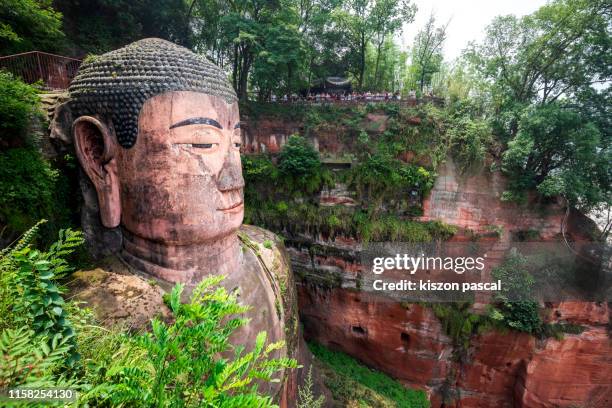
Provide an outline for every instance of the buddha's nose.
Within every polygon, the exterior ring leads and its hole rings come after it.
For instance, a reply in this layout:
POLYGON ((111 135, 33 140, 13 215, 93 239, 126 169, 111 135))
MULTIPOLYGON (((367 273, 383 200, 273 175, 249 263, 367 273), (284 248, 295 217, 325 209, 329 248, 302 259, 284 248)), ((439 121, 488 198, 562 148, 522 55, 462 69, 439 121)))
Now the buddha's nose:
POLYGON ((217 186, 219 190, 223 192, 243 188, 244 186, 244 180, 242 176, 242 172, 240 159, 232 158, 232 154, 225 157, 224 163, 217 179, 217 186))

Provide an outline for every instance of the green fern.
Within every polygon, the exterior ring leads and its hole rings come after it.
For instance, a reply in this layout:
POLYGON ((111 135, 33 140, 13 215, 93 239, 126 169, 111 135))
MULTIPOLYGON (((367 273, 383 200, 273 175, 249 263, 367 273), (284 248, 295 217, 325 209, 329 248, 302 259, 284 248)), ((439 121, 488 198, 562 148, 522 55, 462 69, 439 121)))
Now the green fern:
POLYGON ((2 327, 19 324, 31 327, 37 335, 45 337, 51 342, 65 340, 72 345, 65 361, 71 366, 79 359, 74 346, 74 333, 65 309, 65 302, 61 295, 63 290, 57 281, 73 270, 65 259, 83 242, 82 233, 68 229, 59 231, 58 241, 53 244, 46 253, 29 247, 31 241, 44 220, 38 223, 25 234, 15 247, 5 252, 0 260, 0 270, 2 274, 0 292, 10 298, 14 300, 14 305, 6 305, 3 301, 2 310, 11 318, 3 322, 2 327))
POLYGON ((0 335, 0 389, 19 386, 25 386, 35 388, 53 387, 73 385, 71 381, 63 379, 58 380, 53 375, 53 370, 61 365, 71 346, 67 343, 67 339, 54 339, 50 341, 42 337, 37 337, 33 331, 23 327, 18 329, 5 329, 0 335))
POLYGON ((81 402, 93 405, 120 405, 134 407, 187 407, 254 408, 274 406, 271 397, 258 394, 258 382, 276 382, 281 380, 274 377, 284 370, 297 367, 296 360, 285 358, 272 358, 273 354, 285 345, 281 342, 266 345, 266 335, 264 331, 257 336, 253 350, 246 353, 243 346, 233 347, 229 341, 231 334, 248 322, 241 315, 249 308, 238 303, 235 296, 218 286, 223 276, 212 276, 203 280, 194 290, 189 303, 184 304, 180 302, 183 286, 179 284, 174 287, 167 302, 173 314, 174 322, 170 325, 158 319, 153 319, 151 332, 132 338, 126 337, 123 347, 132 347, 136 354, 146 354, 146 361, 126 362, 106 367, 104 375, 94 387, 82 396, 81 402), (233 349, 234 353, 231 359, 226 358, 233 349))
POLYGON ((315 397, 313 390, 312 369, 312 364, 309 368, 308 373, 303 386, 298 388, 298 397, 297 408, 322 408, 326 398, 322 395, 315 397))

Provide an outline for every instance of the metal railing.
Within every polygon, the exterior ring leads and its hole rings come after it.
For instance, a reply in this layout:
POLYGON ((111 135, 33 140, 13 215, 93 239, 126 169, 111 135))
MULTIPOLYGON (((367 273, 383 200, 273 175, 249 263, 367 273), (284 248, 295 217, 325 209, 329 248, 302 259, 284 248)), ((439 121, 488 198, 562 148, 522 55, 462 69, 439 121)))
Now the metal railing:
POLYGON ((8 71, 19 77, 26 83, 34 83, 42 80, 43 88, 54 90, 58 90, 67 89, 70 83, 76 74, 79 67, 82 61, 78 59, 37 51, 23 53, 0 57, 0 68, 8 71))

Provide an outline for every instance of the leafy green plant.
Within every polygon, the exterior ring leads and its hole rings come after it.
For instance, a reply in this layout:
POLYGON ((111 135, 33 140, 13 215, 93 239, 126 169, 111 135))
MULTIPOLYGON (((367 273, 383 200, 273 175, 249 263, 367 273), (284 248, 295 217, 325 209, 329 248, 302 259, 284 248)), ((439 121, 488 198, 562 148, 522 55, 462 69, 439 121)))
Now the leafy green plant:
POLYGON ((373 153, 362 154, 360 159, 350 171, 348 178, 349 186, 356 190, 363 206, 369 207, 373 216, 382 210, 383 203, 388 207, 391 200, 401 201, 402 196, 414 190, 421 197, 425 196, 433 186, 435 175, 423 167, 405 163, 395 157, 400 152, 395 152, 392 145, 379 143, 373 153))
POLYGON ((326 184, 331 184, 331 179, 329 173, 322 166, 318 152, 314 148, 306 139, 297 135, 292 135, 281 149, 278 160, 278 168, 280 179, 283 183, 287 191, 300 192, 308 194, 318 191, 326 184))
POLYGON ((50 220, 43 228, 42 238, 55 236, 61 225, 69 225, 70 211, 67 204, 66 177, 43 158, 40 152, 32 148, 14 148, 0 153, 0 244, 9 242, 39 220, 44 218, 50 220))
POLYGON ((14 323, 31 327, 38 336, 48 338, 50 342, 55 344, 66 341, 70 346, 70 352, 66 363, 72 365, 79 358, 74 346, 74 331, 66 313, 64 300, 61 295, 62 289, 58 281, 72 271, 65 258, 83 243, 82 233, 68 229, 60 231, 58 240, 45 252, 21 245, 5 254, 0 261, 0 265, 3 271, 7 270, 11 280, 3 283, 10 285, 6 290, 13 299, 20 299, 14 305, 11 311, 11 315, 14 319, 14 323))
POLYGON ((204 279, 194 290, 189 303, 183 304, 180 300, 184 285, 176 285, 171 293, 168 302, 173 314, 174 323, 168 324, 156 318, 152 320, 152 332, 141 335, 131 340, 134 348, 145 352, 147 357, 145 364, 124 364, 108 367, 102 383, 94 387, 84 395, 83 400, 97 404, 106 403, 136 407, 204 406, 215 407, 273 407, 271 397, 258 394, 256 381, 272 382, 279 381, 274 375, 281 374, 283 370, 297 367, 296 361, 288 358, 271 358, 272 354, 284 347, 282 341, 265 346, 266 336, 264 331, 257 336, 254 349, 246 353, 243 346, 232 347, 228 339, 234 331, 247 323, 246 318, 237 317, 249 309, 237 303, 235 296, 227 293, 225 289, 217 286, 222 281, 223 276, 212 276, 204 279), (233 358, 226 358, 232 350, 233 358))
POLYGON ((62 15, 51 7, 51 0, 5 0, 0 5, 0 47, 5 55, 30 51, 36 49, 49 52, 58 51, 65 37, 62 31, 62 15))
POLYGON ((559 103, 553 103, 543 106, 535 106, 524 111, 519 122, 517 135, 508 142, 508 149, 503 153, 502 168, 510 178, 509 190, 504 197, 511 199, 521 199, 529 189, 535 189, 544 196, 564 196, 571 205, 586 211, 604 202, 610 202, 611 193, 609 163, 612 154, 609 141, 601 130, 583 114, 559 103))
POLYGON ((493 280, 502 280, 502 289, 495 295, 494 300, 497 302, 499 310, 503 316, 503 323, 513 329, 530 333, 537 333, 540 329, 542 324, 538 311, 538 304, 532 299, 532 289, 535 283, 534 279, 527 269, 527 259, 522 255, 513 249, 501 265, 492 269, 492 274, 493 280))
POLYGON ((0 148, 13 147, 23 145, 29 122, 35 114, 39 114, 39 100, 38 91, 35 86, 29 85, 25 83, 8 72, 0 71, 0 148))
POLYGON ((304 381, 304 385, 298 388, 298 395, 297 408, 322 408, 325 401, 325 397, 323 395, 315 396, 313 390, 312 370, 312 366, 310 366, 306 377, 304 381))
POLYGON ((46 337, 37 336, 34 331, 23 327, 15 329, 4 329, 0 335, 0 389, 22 386, 36 388, 70 386, 75 382, 64 378, 57 378, 53 372, 63 365, 66 354, 70 352, 71 346, 68 342, 69 338, 54 338, 50 343, 46 337))
POLYGON ((432 304, 431 307, 435 314, 442 324, 444 332, 452 339, 455 348, 453 357, 462 362, 467 356, 467 352, 472 335, 485 331, 495 324, 495 320, 489 316, 476 314, 470 311, 471 302, 457 302, 448 304, 438 303, 432 304))

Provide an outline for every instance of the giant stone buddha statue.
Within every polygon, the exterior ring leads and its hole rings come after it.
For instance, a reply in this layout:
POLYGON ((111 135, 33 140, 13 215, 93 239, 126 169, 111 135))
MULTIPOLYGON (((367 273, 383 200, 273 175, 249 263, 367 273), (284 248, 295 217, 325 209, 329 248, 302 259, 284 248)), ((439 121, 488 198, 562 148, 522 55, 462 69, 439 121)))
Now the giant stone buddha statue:
MULTIPOLYGON (((270 341, 286 340, 287 345, 281 354, 292 357, 296 347, 297 321, 293 284, 280 243, 270 232, 253 227, 242 226, 244 207, 240 151, 241 143, 239 110, 236 96, 223 71, 205 59, 184 48, 160 39, 145 39, 95 58, 83 64, 69 89, 74 149, 86 177, 83 227, 89 241, 106 243, 109 251, 130 271, 142 273, 168 283, 183 282, 189 290, 209 274, 225 274, 224 287, 237 293, 241 302, 253 306, 248 315, 250 322, 234 338, 239 344, 253 345, 256 334, 265 329, 270 341), (96 202, 87 197, 88 189, 95 192, 96 202), (92 206, 97 211, 98 219, 90 215, 92 206), (276 243, 272 248, 263 241, 276 243)), ((286 384, 283 399, 291 399, 286 384)), ((281 385, 269 391, 279 394, 281 385)))

